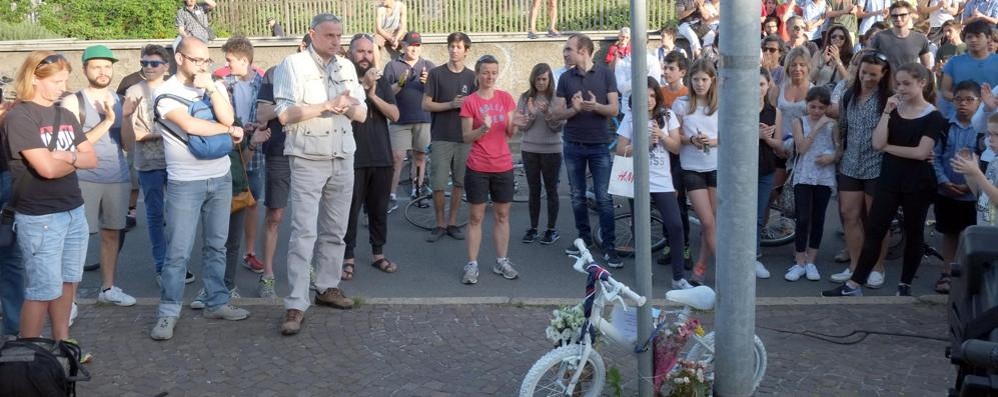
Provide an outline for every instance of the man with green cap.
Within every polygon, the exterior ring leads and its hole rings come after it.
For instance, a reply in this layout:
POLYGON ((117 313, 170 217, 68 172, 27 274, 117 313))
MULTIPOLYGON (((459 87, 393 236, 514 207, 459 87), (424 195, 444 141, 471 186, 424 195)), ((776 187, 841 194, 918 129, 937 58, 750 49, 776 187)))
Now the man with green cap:
POLYGON ((113 284, 119 252, 119 240, 121 231, 125 229, 131 188, 131 182, 128 164, 124 152, 128 148, 122 143, 129 140, 122 137, 122 99, 109 87, 113 78, 113 65, 117 60, 110 49, 103 45, 95 45, 86 48, 82 56, 83 72, 88 81, 87 87, 63 99, 62 105, 78 118, 88 140, 93 146, 98 158, 98 165, 95 169, 78 170, 77 174, 84 200, 86 216, 91 234, 100 232, 101 287, 98 297, 98 302, 124 306, 135 305, 135 299, 113 284))

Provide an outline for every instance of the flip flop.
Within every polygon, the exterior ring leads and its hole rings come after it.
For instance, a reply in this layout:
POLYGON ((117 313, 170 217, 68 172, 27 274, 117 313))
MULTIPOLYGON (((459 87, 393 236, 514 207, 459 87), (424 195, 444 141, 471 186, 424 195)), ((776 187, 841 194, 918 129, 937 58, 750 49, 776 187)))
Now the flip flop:
POLYGON ((346 281, 350 280, 353 278, 355 267, 355 263, 344 263, 341 276, 341 280, 346 281))
POLYGON ((398 269, 397 265, 386 258, 382 258, 373 262, 371 265, 376 268, 384 272, 389 273, 395 273, 398 269))

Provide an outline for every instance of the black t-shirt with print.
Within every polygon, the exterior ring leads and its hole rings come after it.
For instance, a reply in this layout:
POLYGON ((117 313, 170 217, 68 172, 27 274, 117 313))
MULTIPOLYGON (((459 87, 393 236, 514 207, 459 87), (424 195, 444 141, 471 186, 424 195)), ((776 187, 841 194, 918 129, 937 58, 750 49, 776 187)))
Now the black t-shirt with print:
MULTIPOLYGON (((353 132, 357 147, 354 159, 354 168, 379 167, 393 167, 393 157, 387 118, 376 106, 368 95, 366 102, 368 113, 366 121, 362 123, 352 122, 353 132)), ((382 78, 377 81, 376 95, 389 104, 396 104, 396 101, 387 78, 382 78)))
MULTIPOLYGON (((877 186, 896 192, 914 192, 937 189, 937 182, 932 164, 926 161, 900 157, 884 152, 881 166, 880 177, 877 182, 877 186)), ((938 142, 948 127, 948 121, 942 116, 938 110, 933 109, 928 113, 914 119, 903 119, 896 110, 891 112, 888 124, 888 144, 907 147, 917 147, 923 136, 938 142)))
POLYGON ((6 153, 13 178, 13 186, 18 198, 10 204, 16 212, 28 215, 44 215, 72 210, 84 204, 75 171, 57 179, 48 179, 40 176, 22 156, 23 151, 40 148, 47 149, 54 130, 58 130, 58 139, 54 150, 69 151, 76 151, 77 146, 86 140, 85 134, 76 131, 83 131, 78 121, 67 109, 57 106, 42 106, 32 102, 20 102, 11 109, 5 118, 3 128, 5 132, 6 153), (61 112, 59 126, 54 129, 56 111, 61 112))

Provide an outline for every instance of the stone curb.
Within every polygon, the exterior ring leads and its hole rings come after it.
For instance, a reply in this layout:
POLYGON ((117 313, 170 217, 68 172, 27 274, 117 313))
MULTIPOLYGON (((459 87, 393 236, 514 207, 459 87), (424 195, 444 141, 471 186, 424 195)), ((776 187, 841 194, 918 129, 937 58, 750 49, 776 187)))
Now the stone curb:
MULTIPOLYGON (((557 306, 578 304, 581 299, 567 298, 525 298, 503 297, 446 297, 410 298, 355 297, 362 305, 502 305, 525 306, 557 306)), ((923 295, 916 297, 906 297, 886 296, 830 298, 814 297, 768 297, 756 299, 756 306, 769 306, 846 305, 893 305, 918 303, 945 304, 949 301, 946 295, 923 295)), ((242 306, 278 306, 283 304, 283 300, 279 298, 233 298, 232 303, 242 306)), ((159 298, 136 298, 138 306, 154 306, 159 304, 159 298)), ((652 299, 652 306, 678 306, 678 304, 660 299, 652 299)), ((97 305, 96 299, 77 299, 77 303, 83 305, 97 305)))

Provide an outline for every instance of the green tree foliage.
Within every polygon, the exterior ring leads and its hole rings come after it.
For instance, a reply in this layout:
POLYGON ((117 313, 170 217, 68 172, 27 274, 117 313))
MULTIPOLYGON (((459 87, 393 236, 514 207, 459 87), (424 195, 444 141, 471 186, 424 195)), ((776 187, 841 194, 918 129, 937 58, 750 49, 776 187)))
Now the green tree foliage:
POLYGON ((84 0, 47 0, 39 12, 39 22, 45 27, 63 36, 91 40, 139 38, 168 38, 176 36, 176 29, 174 24, 176 12, 181 4, 175 0, 120 0, 106 1, 84 0))

